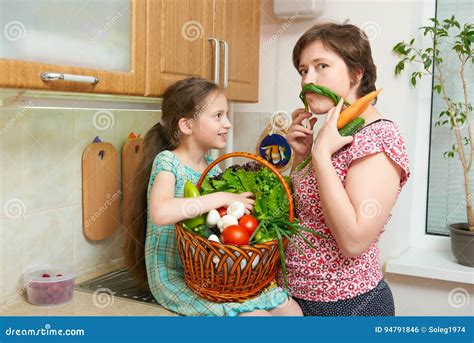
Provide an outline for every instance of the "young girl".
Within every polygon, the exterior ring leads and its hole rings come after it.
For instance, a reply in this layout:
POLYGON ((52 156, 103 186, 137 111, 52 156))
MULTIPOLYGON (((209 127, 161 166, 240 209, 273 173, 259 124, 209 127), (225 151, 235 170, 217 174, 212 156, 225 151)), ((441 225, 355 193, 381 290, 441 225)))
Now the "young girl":
MULTIPOLYGON (((300 171, 293 171, 291 175, 295 191, 296 205, 301 224, 323 233, 328 238, 320 239, 307 235, 317 249, 310 249, 301 239, 295 238, 305 253, 305 258, 290 244, 286 251, 286 261, 290 291, 302 308, 304 315, 315 316, 359 315, 364 316, 394 315, 394 305, 391 290, 384 280, 379 264, 379 250, 377 245, 385 226, 391 217, 391 211, 403 186, 409 177, 409 166, 404 141, 396 125, 382 116, 374 107, 370 106, 361 116, 365 121, 365 126, 353 137, 342 137, 337 131, 337 121, 342 105, 342 101, 335 107, 330 99, 316 94, 307 94, 307 100, 312 113, 319 115, 326 114, 325 122, 313 141, 313 129, 318 118, 302 109, 295 110, 292 115, 293 120, 288 132, 288 139, 295 153, 295 167, 307 156, 312 154, 312 162, 300 171), (309 117, 309 128, 302 124, 309 117)), ((300 37, 293 50, 293 62, 301 77, 301 85, 312 83, 328 87, 351 103, 375 89, 376 73, 367 36, 354 25, 344 24, 322 23, 312 27, 300 37)), ((280 274, 278 283, 283 284, 280 274)))
MULTIPOLYGON (((188 180, 196 184, 204 170, 211 161, 206 155, 209 149, 223 149, 226 144, 226 137, 231 125, 227 117, 227 100, 222 90, 212 82, 199 78, 190 78, 178 82, 167 89, 163 97, 162 110, 162 120, 150 129, 145 137, 141 164, 138 170, 135 186, 137 197, 134 208, 126 209, 125 222, 127 229, 125 249, 125 259, 132 274, 139 280, 148 281, 148 285, 157 302, 169 310, 182 315, 192 316, 213 315, 219 316, 252 315, 302 315, 301 309, 281 288, 275 287, 265 291, 258 297, 242 303, 216 303, 203 299, 192 292, 185 284, 182 265, 178 250, 174 224, 186 218, 186 214, 196 209, 186 208, 187 201, 183 197, 184 184, 188 180)), ((237 194, 220 192, 196 198, 192 206, 197 206, 204 213, 216 208, 229 205, 236 200, 246 204, 247 209, 251 210, 254 202, 252 193, 237 194)), ((209 174, 214 175, 220 173, 220 168, 214 167, 209 174)))

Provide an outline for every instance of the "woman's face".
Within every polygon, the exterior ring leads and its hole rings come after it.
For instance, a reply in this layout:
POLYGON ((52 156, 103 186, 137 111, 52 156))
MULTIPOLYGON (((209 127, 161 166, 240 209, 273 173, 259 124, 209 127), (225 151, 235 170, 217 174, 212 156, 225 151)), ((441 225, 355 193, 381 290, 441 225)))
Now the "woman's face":
MULTIPOLYGON (((311 83, 327 87, 331 89, 339 95, 351 102, 355 101, 357 92, 358 82, 352 87, 348 68, 343 59, 337 54, 324 46, 320 40, 316 40, 304 48, 300 57, 300 63, 298 70, 301 76, 301 86, 311 83)), ((315 114, 326 114, 335 104, 327 97, 313 93, 307 93, 306 98, 311 111, 315 114)))
POLYGON ((228 108, 227 100, 223 92, 210 94, 204 102, 201 112, 198 116, 193 134, 196 144, 200 145, 205 149, 220 149, 225 148, 227 139, 227 134, 231 127, 231 123, 229 121, 227 116, 228 108))

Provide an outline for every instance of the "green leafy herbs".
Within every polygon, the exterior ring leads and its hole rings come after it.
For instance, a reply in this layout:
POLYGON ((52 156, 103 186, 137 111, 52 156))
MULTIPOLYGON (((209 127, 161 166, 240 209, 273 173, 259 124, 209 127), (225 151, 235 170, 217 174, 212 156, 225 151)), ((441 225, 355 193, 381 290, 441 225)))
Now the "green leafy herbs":
MULTIPOLYGON (((266 168, 264 168, 257 164, 252 162, 242 166, 233 166, 227 169, 220 175, 213 177, 206 177, 201 188, 201 195, 204 195, 216 192, 228 192, 235 193, 252 192, 255 196, 254 215, 260 222, 269 219, 288 219, 289 205, 283 186, 274 174, 266 168)), ((291 186, 289 178, 286 178, 287 183, 291 186)))
MULTIPOLYGON (((216 192, 227 192, 236 193, 251 192, 255 195, 254 216, 259 220, 259 225, 250 238, 250 244, 260 244, 277 239, 279 245, 282 270, 286 287, 288 287, 285 261, 284 258, 284 239, 293 244, 303 255, 303 252, 300 247, 296 245, 291 236, 297 235, 311 247, 316 249, 302 232, 307 232, 313 234, 321 238, 327 238, 319 232, 301 226, 297 220, 293 222, 289 222, 289 202, 283 186, 275 175, 268 169, 254 162, 251 162, 241 166, 235 165, 230 167, 220 174, 213 177, 206 176, 201 188, 201 195, 204 195, 216 192)), ((284 177, 286 181, 291 189, 291 182, 288 177, 284 177)))

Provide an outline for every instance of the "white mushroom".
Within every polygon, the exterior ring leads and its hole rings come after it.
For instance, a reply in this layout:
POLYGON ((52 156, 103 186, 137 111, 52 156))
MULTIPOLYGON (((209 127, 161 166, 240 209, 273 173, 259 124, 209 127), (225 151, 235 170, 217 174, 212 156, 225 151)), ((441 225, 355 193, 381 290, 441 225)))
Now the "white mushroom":
POLYGON ((227 227, 231 225, 238 225, 238 219, 235 217, 231 215, 225 215, 218 221, 217 225, 221 233, 227 227))
POLYGON ((239 201, 235 201, 237 202, 233 202, 227 209, 227 215, 229 215, 233 216, 238 219, 242 217, 244 215, 246 207, 245 208, 245 204, 239 201))
POLYGON ((213 241, 219 243, 220 243, 220 241, 218 237, 216 236, 218 235, 212 234, 208 237, 209 242, 210 241, 213 241))
POLYGON ((216 226, 220 218, 221 218, 218 211, 214 209, 208 213, 206 220, 206 225, 211 228, 216 226))

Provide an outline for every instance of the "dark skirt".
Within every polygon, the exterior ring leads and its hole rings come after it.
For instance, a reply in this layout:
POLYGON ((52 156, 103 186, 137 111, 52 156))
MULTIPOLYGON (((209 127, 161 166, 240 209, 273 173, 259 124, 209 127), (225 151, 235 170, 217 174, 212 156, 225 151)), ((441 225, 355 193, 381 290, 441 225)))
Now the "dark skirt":
POLYGON ((350 299, 341 300, 332 302, 328 302, 312 301, 294 298, 300 306, 305 316, 395 316, 395 310, 392 292, 387 283, 382 279, 374 289, 350 299))

